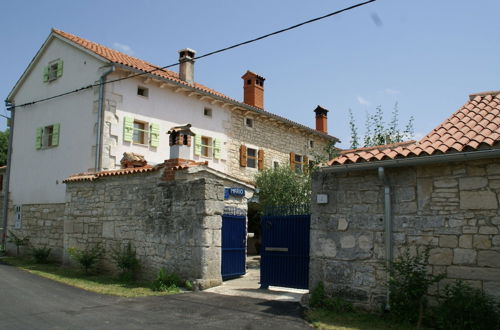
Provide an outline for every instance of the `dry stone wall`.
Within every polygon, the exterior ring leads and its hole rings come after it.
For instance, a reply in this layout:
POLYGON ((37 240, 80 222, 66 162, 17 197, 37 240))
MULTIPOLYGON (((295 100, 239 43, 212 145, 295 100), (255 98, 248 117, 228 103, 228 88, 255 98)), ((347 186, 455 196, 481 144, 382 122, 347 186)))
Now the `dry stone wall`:
MULTIPOLYGON (((430 247, 430 270, 435 274, 445 273, 448 279, 442 281, 434 290, 441 289, 452 280, 461 279, 500 299, 500 159, 487 160, 416 167, 385 169, 392 188, 394 253, 396 257, 407 247, 430 247)), ((383 265, 385 258, 383 204, 384 191, 376 170, 338 174, 323 172, 316 174, 313 181, 313 196, 319 193, 328 193, 330 202, 325 205, 312 204, 311 239, 310 287, 314 287, 318 281, 323 281, 332 293, 340 294, 368 308, 378 309, 386 296, 386 273, 383 265)))

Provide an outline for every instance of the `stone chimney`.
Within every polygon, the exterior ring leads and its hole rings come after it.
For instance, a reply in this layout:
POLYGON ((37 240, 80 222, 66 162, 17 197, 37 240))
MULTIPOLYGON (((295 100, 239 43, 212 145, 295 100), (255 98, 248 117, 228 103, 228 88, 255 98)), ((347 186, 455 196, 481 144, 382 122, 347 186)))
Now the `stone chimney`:
POLYGON ((264 109, 264 84, 265 78, 262 77, 248 70, 241 78, 243 79, 244 83, 244 98, 243 103, 262 109, 264 109))
POLYGON ((179 78, 184 81, 190 84, 194 84, 194 67, 195 57, 196 51, 188 48, 178 50, 179 54, 179 78))
POLYGON ((316 114, 315 119, 316 117, 316 130, 326 134, 328 134, 327 121, 327 116, 328 110, 318 105, 316 109, 314 111, 316 114))
POLYGON ((182 159, 189 160, 191 157, 191 152, 192 138, 195 134, 190 130, 191 124, 186 124, 188 125, 172 127, 168 132, 169 136, 170 153, 170 159, 182 159))

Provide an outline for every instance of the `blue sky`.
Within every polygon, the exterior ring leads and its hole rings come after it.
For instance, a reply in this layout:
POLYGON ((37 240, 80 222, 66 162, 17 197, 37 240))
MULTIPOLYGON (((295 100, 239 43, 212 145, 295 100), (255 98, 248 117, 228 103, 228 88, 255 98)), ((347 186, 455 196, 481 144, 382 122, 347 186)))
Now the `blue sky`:
MULTIPOLYGON (((242 100, 242 74, 248 69, 265 77, 265 109, 314 128, 314 109, 318 104, 329 109, 329 133, 342 139, 341 147, 349 147, 348 109, 352 109, 362 136, 365 114, 381 104, 388 120, 395 102, 399 103, 401 127, 405 125, 410 115, 415 117, 415 131, 418 137, 431 130, 467 101, 470 93, 500 89, 499 41, 500 21, 500 0, 379 0, 368 5, 277 36, 197 61, 195 65, 195 77, 197 81, 236 99, 242 100)), ((0 94, 4 99, 50 32, 52 26, 127 53, 158 65, 172 64, 177 61, 177 50, 187 47, 195 49, 201 54, 261 35, 360 2, 354 1, 255 0, 251 1, 224 0, 160 1, 153 0, 47 1, 1 1, 0 40, 2 47, 0 54, 1 77, 0 94)), ((5 120, 1 119, 0 129, 5 129, 5 120)))

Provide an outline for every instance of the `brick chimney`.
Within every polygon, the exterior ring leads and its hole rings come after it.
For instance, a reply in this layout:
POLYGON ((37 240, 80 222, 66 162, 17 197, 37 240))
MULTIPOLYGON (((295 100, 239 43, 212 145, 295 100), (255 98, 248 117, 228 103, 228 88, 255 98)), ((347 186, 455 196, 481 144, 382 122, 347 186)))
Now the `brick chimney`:
POLYGON ((168 131, 169 136, 170 154, 170 159, 178 159, 176 158, 185 159, 191 159, 191 139, 195 134, 190 130, 191 124, 186 125, 173 127, 168 131))
POLYGON ((243 79, 244 83, 244 98, 243 103, 262 109, 264 109, 264 84, 265 78, 262 77, 248 70, 241 78, 243 79))
POLYGON ((326 134, 328 134, 327 121, 327 116, 328 110, 318 105, 316 109, 314 111, 316 114, 315 119, 316 117, 316 130, 326 134))
POLYGON ((184 81, 190 84, 194 84, 194 64, 195 60, 194 59, 196 52, 197 51, 187 48, 178 51, 179 53, 179 78, 184 81))

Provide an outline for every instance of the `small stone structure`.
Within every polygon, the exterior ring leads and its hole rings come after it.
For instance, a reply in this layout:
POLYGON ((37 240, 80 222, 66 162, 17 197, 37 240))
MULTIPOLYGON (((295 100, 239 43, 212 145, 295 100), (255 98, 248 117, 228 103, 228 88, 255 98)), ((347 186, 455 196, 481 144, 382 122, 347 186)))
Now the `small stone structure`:
MULTIPOLYGON (((392 189, 393 220, 392 237, 395 257, 407 247, 430 247, 429 269, 435 274, 445 273, 448 278, 439 283, 439 290, 454 279, 460 279, 500 299, 500 158, 493 159, 385 169, 392 189)), ((332 293, 339 294, 367 308, 378 310, 386 298, 386 285, 384 229, 384 184, 380 181, 376 169, 336 173, 321 171, 313 177, 313 195, 328 194, 328 204, 313 203, 311 222, 310 287, 312 288, 321 280, 332 293)))
MULTIPOLYGON (((55 257, 65 262, 71 262, 67 252, 70 247, 82 249, 100 244, 107 252, 108 257, 102 265, 107 268, 114 268, 109 259, 110 252, 130 242, 135 247, 141 263, 143 277, 151 278, 162 268, 196 282, 200 290, 221 284, 221 216, 227 207, 235 208, 246 215, 247 201, 253 193, 252 186, 192 161, 180 160, 167 160, 164 164, 154 167, 133 168, 75 175, 66 180, 66 204, 31 207, 27 205, 23 207, 23 224, 21 229, 14 231, 22 236, 29 236, 33 245, 53 247, 55 257), (245 188, 246 196, 224 199, 224 187, 234 187, 245 188)), ((12 253, 15 246, 10 244, 9 248, 12 253)))

